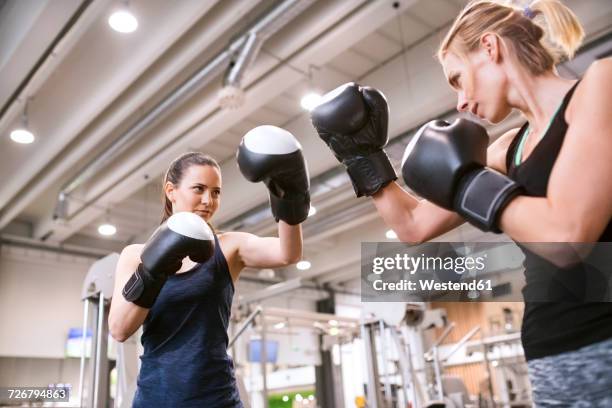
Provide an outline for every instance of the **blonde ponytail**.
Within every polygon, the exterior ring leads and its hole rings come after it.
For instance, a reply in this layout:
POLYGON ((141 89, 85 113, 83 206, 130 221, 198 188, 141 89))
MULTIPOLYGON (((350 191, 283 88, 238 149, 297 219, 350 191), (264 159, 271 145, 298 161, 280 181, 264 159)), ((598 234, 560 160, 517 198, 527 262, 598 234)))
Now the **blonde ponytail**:
POLYGON ((451 50, 460 55, 465 55, 478 49, 480 45, 480 38, 484 32, 493 32, 505 39, 514 52, 519 62, 536 75, 552 70, 556 64, 566 58, 571 59, 581 44, 584 36, 584 31, 575 14, 558 0, 535 0, 530 6, 523 8, 506 4, 500 0, 473 0, 465 6, 454 22, 438 49, 438 58, 441 62, 447 52, 451 50))
POLYGON ((574 12, 558 0, 535 0, 529 7, 535 14, 534 22, 542 27, 546 34, 542 42, 545 47, 553 56, 556 64, 565 59, 572 59, 576 51, 582 43, 585 34, 583 28, 574 12))

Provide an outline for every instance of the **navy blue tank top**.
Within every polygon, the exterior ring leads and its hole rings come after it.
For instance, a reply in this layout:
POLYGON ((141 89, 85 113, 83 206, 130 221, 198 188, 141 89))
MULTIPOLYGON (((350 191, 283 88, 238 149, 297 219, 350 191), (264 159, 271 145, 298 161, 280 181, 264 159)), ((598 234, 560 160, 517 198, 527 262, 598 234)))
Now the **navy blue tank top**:
POLYGON ((143 324, 142 343, 144 347, 133 406, 138 408, 163 407, 242 407, 236 385, 232 358, 227 354, 228 338, 227 334, 234 288, 227 262, 221 250, 218 239, 215 234, 215 249, 213 257, 205 263, 196 265, 188 271, 171 276, 165 284, 143 324))
MULTIPOLYGON (((612 304, 600 302, 583 302, 576 294, 597 278, 585 264, 565 269, 556 268, 550 263, 521 246, 525 256, 524 266, 526 282, 523 292, 525 307, 521 332, 523 346, 527 360, 539 358, 574 350, 612 337, 612 304), (549 302, 537 302, 529 300, 542 297, 532 294, 547 290, 549 302)), ((550 174, 561 149, 568 126, 565 120, 565 112, 578 83, 576 83, 565 96, 548 129, 526 160, 516 166, 515 159, 520 141, 528 127, 528 123, 524 124, 508 148, 506 159, 508 176, 522 185, 526 195, 536 197, 546 197, 550 174)), ((599 239, 600 242, 612 242, 612 221, 610 221, 599 239)), ((602 288, 606 289, 607 281, 603 279, 602 288)))

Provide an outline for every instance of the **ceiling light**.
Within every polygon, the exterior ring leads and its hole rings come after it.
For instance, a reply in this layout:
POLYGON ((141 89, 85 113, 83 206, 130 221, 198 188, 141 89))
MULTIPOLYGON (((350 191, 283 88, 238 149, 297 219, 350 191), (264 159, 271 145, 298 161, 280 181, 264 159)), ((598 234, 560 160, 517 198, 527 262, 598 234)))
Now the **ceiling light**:
POLYGON ((233 85, 225 85, 219 90, 218 95, 219 106, 224 109, 234 110, 239 108, 243 106, 245 102, 246 97, 244 91, 239 87, 233 85))
POLYGON ((116 31, 122 33, 131 33, 135 31, 138 27, 138 22, 136 18, 129 10, 125 9, 121 9, 116 11, 110 16, 108 20, 108 24, 116 31))
POLYGON ((11 138, 14 142, 22 144, 29 144, 33 142, 35 138, 33 134, 28 130, 24 128, 20 128, 12 131, 10 135, 11 138))
POLYGON ((98 228, 99 235, 100 234, 104 236, 110 236, 114 235, 117 231, 116 227, 114 225, 107 223, 103 224, 101 224, 98 228))
POLYGON ((29 121, 28 110, 31 97, 26 97, 25 100, 24 109, 22 115, 20 127, 19 127, 11 132, 10 136, 13 141, 17 143, 24 144, 29 144, 33 142, 35 138, 33 133, 29 129, 29 121))
POLYGON ((329 335, 333 336, 337 336, 339 333, 339 329, 336 327, 331 327, 329 330, 329 335))
POLYGON ((387 230, 385 234, 386 238, 389 239, 396 239, 398 238, 396 232, 392 230, 387 230))
POLYGON ((295 395, 295 400, 299 402, 301 402, 303 400, 303 396, 302 398, 301 393, 300 395, 299 393, 295 395))
POLYGON ((338 321, 333 319, 331 320, 329 320, 328 323, 330 326, 336 326, 338 325, 338 321))
POLYGON ((308 213, 308 217, 314 216, 317 212, 316 207, 312 206, 311 206, 308 213))
POLYGON ((302 270, 307 270, 311 268, 311 264, 309 261, 303 260, 301 261, 299 261, 296 265, 297 269, 302 270))
POLYGON ((289 397, 288 395, 284 395, 282 398, 283 402, 287 402, 289 401, 289 397))
POLYGON ((301 105, 303 109, 310 111, 320 104, 322 97, 320 94, 312 92, 309 93, 302 97, 301 101, 301 105))
POLYGON ((277 323, 276 323, 273 327, 278 330, 283 329, 285 326, 285 322, 279 322, 277 323))

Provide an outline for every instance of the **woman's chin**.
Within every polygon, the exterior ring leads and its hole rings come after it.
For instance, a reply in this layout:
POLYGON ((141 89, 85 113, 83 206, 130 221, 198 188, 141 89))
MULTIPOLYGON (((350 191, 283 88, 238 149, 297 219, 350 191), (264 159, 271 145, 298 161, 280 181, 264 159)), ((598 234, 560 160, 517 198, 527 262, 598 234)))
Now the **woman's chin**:
POLYGON ((196 211, 194 211, 194 213, 204 220, 207 221, 209 221, 212 216, 212 214, 208 212, 196 211))

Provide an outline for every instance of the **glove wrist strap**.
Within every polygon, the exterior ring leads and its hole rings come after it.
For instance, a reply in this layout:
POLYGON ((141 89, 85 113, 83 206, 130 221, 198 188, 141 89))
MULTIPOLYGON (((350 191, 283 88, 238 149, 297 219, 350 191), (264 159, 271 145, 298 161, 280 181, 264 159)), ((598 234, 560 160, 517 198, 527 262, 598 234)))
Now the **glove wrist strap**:
POLYGON ((456 199, 455 207, 459 213, 469 222, 484 231, 492 231, 498 233, 502 232, 499 227, 499 218, 506 206, 511 200, 522 192, 522 187, 512 179, 496 171, 486 168, 481 168, 474 171, 465 177, 460 186, 456 199))
POLYGON ((282 198, 271 192, 269 195, 272 212, 276 221, 282 220, 291 225, 296 225, 302 223, 307 218, 310 207, 310 196, 308 192, 298 197, 288 197, 282 198))
POLYGON ((167 276, 163 275, 159 276, 152 276, 151 274, 147 273, 142 264, 139 264, 137 269, 126 283, 122 291, 124 298, 128 301, 145 308, 151 308, 154 303, 167 279, 167 276))
POLYGON ((390 183, 398 178, 395 172, 386 153, 382 149, 367 156, 360 156, 345 162, 349 176, 352 182, 357 197, 366 196, 371 196, 390 183))

